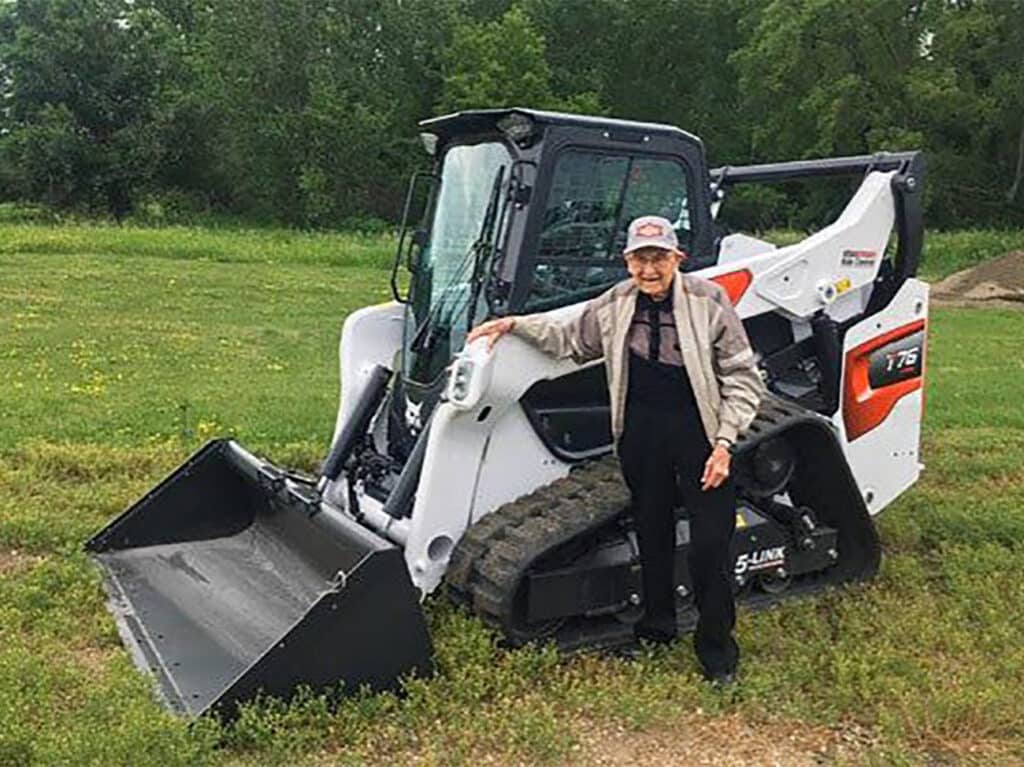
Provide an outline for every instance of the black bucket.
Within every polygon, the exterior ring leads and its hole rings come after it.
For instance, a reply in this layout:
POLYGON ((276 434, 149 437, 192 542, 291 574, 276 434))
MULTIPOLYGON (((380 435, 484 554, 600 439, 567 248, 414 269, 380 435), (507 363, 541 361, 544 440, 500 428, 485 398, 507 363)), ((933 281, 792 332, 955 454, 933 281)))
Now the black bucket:
POLYGON ((339 512, 321 507, 314 486, 292 479, 228 440, 209 442, 172 475, 85 544, 101 566, 119 632, 139 666, 156 674, 161 695, 172 710, 195 716, 211 710, 230 716, 238 703, 260 693, 287 698, 299 684, 316 690, 341 685, 349 692, 365 685, 373 690, 396 689, 402 676, 431 672, 431 645, 416 591, 410 580, 401 549, 339 512))

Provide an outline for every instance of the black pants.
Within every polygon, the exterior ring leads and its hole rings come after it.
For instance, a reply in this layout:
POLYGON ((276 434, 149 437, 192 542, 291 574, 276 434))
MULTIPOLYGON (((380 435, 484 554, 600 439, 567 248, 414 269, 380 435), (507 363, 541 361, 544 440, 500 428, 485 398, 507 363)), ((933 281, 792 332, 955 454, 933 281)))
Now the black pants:
POLYGON ((706 674, 714 675, 735 670, 740 652, 734 639, 735 609, 729 547, 735 530, 735 492, 731 479, 716 489, 702 491, 700 479, 711 448, 701 425, 687 412, 631 406, 627 410, 624 433, 618 447, 625 480, 631 492, 642 570, 645 612, 635 629, 638 637, 667 642, 676 636, 676 606, 674 584, 675 527, 674 510, 677 492, 688 513, 690 536, 688 563, 699 618, 694 637, 695 650, 706 674))

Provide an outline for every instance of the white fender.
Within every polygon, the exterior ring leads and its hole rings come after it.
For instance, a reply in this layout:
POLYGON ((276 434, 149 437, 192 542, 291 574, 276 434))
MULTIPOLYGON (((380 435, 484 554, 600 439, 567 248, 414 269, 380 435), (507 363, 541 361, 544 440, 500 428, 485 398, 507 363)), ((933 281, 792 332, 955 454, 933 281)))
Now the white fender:
POLYGON ((392 368, 394 355, 401 348, 404 316, 404 306, 395 301, 360 309, 350 314, 343 323, 339 346, 340 382, 340 400, 332 443, 336 440, 376 365, 392 368))

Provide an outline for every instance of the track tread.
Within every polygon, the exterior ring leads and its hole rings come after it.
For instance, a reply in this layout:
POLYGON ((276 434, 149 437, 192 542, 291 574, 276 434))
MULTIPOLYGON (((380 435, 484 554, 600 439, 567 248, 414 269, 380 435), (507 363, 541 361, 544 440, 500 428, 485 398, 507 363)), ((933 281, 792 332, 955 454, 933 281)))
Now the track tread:
POLYGON ((453 553, 446 579, 449 591, 456 601, 474 609, 488 624, 501 629, 511 644, 522 644, 531 638, 526 631, 512 623, 512 606, 520 581, 536 560, 556 547, 612 520, 628 505, 629 495, 622 480, 617 459, 612 455, 573 468, 570 474, 497 509, 469 528, 453 553))

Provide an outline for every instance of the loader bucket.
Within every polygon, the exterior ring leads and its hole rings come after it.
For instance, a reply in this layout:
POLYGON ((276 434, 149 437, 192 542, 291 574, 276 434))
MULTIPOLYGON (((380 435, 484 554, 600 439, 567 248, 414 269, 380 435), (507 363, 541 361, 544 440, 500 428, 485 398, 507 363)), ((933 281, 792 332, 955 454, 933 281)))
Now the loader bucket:
POLYGON ((321 506, 314 486, 294 480, 229 440, 209 442, 156 488, 85 544, 100 565, 118 629, 137 665, 156 674, 160 694, 171 709, 191 716, 213 711, 231 717, 238 703, 261 693, 286 698, 299 684, 319 689, 341 685, 348 691, 367 684, 373 690, 394 689, 402 675, 430 673, 432 649, 416 591, 410 580, 401 550, 340 512, 321 506))

